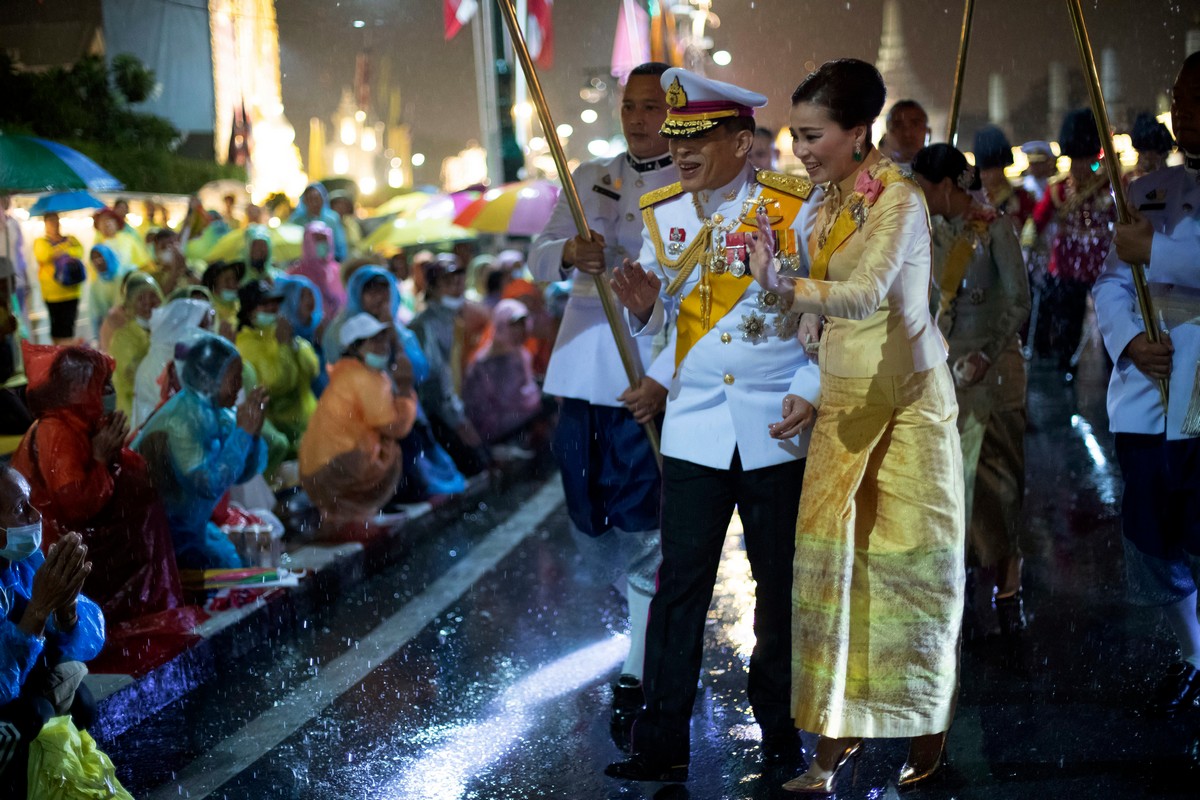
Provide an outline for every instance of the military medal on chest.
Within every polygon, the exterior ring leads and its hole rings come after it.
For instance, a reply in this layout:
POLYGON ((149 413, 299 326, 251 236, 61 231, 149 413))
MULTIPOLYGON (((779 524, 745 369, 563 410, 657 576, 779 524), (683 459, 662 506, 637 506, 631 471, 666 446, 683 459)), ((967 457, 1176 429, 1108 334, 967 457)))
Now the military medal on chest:
POLYGON ((684 250, 686 239, 686 230, 681 227, 671 227, 669 234, 669 240, 666 248, 669 255, 673 257, 678 257, 684 250))

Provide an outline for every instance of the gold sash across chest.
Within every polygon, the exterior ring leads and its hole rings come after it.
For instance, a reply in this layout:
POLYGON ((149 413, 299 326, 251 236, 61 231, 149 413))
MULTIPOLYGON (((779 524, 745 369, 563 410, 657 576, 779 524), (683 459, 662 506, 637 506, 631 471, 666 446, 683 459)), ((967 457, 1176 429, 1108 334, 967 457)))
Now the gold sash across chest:
POLYGON ((958 293, 969 266, 975 255, 976 247, 983 244, 987 231, 987 224, 973 221, 967 223, 963 230, 956 238, 947 252, 943 269, 938 284, 940 294, 938 315, 947 314, 958 293))
MULTIPOLYGON (((665 274, 676 273, 668 283, 667 294, 678 295, 698 265, 702 270, 700 281, 681 301, 677 318, 676 370, 693 346, 737 304, 753 279, 748 271, 741 277, 736 277, 727 269, 718 272, 710 268, 714 256, 724 257, 724 253, 713 253, 713 222, 705 219, 695 238, 676 260, 668 259, 652 205, 643 209, 644 223, 655 245, 657 258, 665 274)), ((780 220, 772 226, 778 243, 788 242, 786 231, 791 228, 804 202, 804 198, 764 185, 757 199, 779 209, 780 220)), ((752 217, 742 219, 735 232, 757 232, 757 221, 752 217)))

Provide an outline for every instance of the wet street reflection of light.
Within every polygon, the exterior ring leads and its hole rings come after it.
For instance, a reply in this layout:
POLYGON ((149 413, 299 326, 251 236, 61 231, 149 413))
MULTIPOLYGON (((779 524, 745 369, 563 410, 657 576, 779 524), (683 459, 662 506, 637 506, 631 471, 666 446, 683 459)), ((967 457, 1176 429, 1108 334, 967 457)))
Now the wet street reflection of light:
POLYGON ((1094 434, 1090 423, 1080 415, 1076 414, 1071 416, 1071 425, 1082 437, 1089 454, 1096 466, 1103 469, 1107 467, 1108 461, 1094 434))
POLYGON ((1071 427, 1081 436, 1084 445, 1096 469, 1093 478, 1101 500, 1106 504, 1115 504, 1118 494, 1115 476, 1111 467, 1110 462, 1094 433, 1092 426, 1084 417, 1075 413, 1071 418, 1071 427))
POLYGON ((521 742, 526 731, 536 722, 538 706, 563 695, 574 692, 603 676, 628 653, 628 636, 616 636, 584 647, 541 668, 504 691, 492 704, 490 716, 478 722, 449 727, 433 733, 440 742, 411 763, 404 772, 381 796, 386 798, 422 800, 455 800, 462 797, 470 780, 498 760, 521 742))
POLYGON ((720 620, 733 620, 723 634, 739 656, 747 666, 756 641, 753 629, 755 598, 755 584, 743 544, 743 530, 740 517, 735 513, 728 530, 714 593, 717 605, 709 615, 720 620))

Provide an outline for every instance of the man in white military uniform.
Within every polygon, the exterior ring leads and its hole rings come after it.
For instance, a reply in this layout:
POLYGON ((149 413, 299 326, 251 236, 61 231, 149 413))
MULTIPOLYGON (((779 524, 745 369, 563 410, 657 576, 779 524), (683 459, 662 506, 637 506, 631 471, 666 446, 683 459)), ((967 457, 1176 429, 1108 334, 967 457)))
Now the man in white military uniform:
POLYGON ((1093 290, 1098 323, 1114 365, 1108 392, 1108 410, 1118 458, 1125 481, 1122 514, 1127 580, 1131 601, 1139 605, 1159 606, 1181 646, 1181 661, 1170 668, 1150 700, 1151 709, 1167 715, 1188 707, 1200 694, 1200 621, 1197 617, 1197 586, 1200 581, 1200 387, 1196 381, 1200 358, 1200 52, 1187 57, 1173 87, 1172 117, 1175 136, 1185 156, 1185 165, 1155 171, 1130 185, 1130 202, 1138 215, 1129 225, 1116 225, 1113 249, 1093 290), (1134 293, 1129 263, 1144 263, 1158 324, 1170 333, 1160 344, 1150 344, 1134 293), (1169 405, 1164 415, 1156 380, 1169 379, 1169 405))
POLYGON ((633 717, 643 704, 641 684, 646 622, 660 560, 659 525, 661 482, 655 453, 640 422, 653 422, 662 410, 674 368, 672 353, 666 351, 655 361, 651 338, 633 339, 623 325, 619 332, 647 374, 637 392, 631 390, 593 278, 640 250, 642 237, 641 196, 678 179, 660 129, 666 115, 665 96, 658 79, 669 65, 649 62, 632 70, 621 98, 621 121, 629 152, 584 163, 572 173, 595 238, 590 242, 578 237, 566 196, 561 196, 545 229, 532 243, 528 264, 537 281, 571 280, 571 293, 548 369, 543 391, 563 399, 552 447, 560 467, 573 533, 591 571, 624 586, 630 612, 630 649, 613 694, 612 732, 618 744, 626 747, 633 717))
POLYGON ((809 181, 754 169, 746 162, 754 139, 753 109, 766 104, 764 96, 674 68, 661 76, 670 109, 663 128, 682 181, 642 198, 645 233, 639 263, 627 263, 614 272, 613 288, 624 304, 635 336, 653 336, 670 320, 676 321, 673 376, 663 430, 664 479, 662 558, 657 592, 651 602, 644 679, 646 706, 633 726, 632 759, 607 767, 609 776, 638 780, 685 780, 689 758, 689 722, 700 671, 705 624, 725 536, 735 506, 743 523, 746 548, 756 586, 755 645, 750 661, 748 696, 762 734, 764 760, 797 762, 803 760, 790 711, 791 608, 795 526, 807 444, 819 391, 819 373, 797 338, 798 318, 782 309, 776 294, 759 291, 748 271, 744 235, 754 230, 756 212, 762 207, 776 229, 781 258, 805 275, 807 261, 804 246, 816 206, 809 181))

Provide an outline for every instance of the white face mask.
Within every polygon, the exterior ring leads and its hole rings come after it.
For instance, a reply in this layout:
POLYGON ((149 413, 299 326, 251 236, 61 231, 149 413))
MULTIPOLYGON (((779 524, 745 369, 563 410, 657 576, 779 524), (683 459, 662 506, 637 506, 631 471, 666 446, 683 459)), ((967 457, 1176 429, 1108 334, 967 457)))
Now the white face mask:
POLYGON ((6 546, 0 550, 0 557, 12 562, 21 561, 27 558, 40 548, 42 537, 42 521, 37 522, 29 525, 6 528, 6 546))
POLYGON ((465 297, 453 297, 447 296, 440 298, 441 305, 446 308, 452 310, 459 310, 465 305, 465 297))
POLYGON ((135 319, 136 323, 141 327, 146 330, 150 330, 151 324, 151 320, 148 318, 144 318, 138 315, 135 319))

